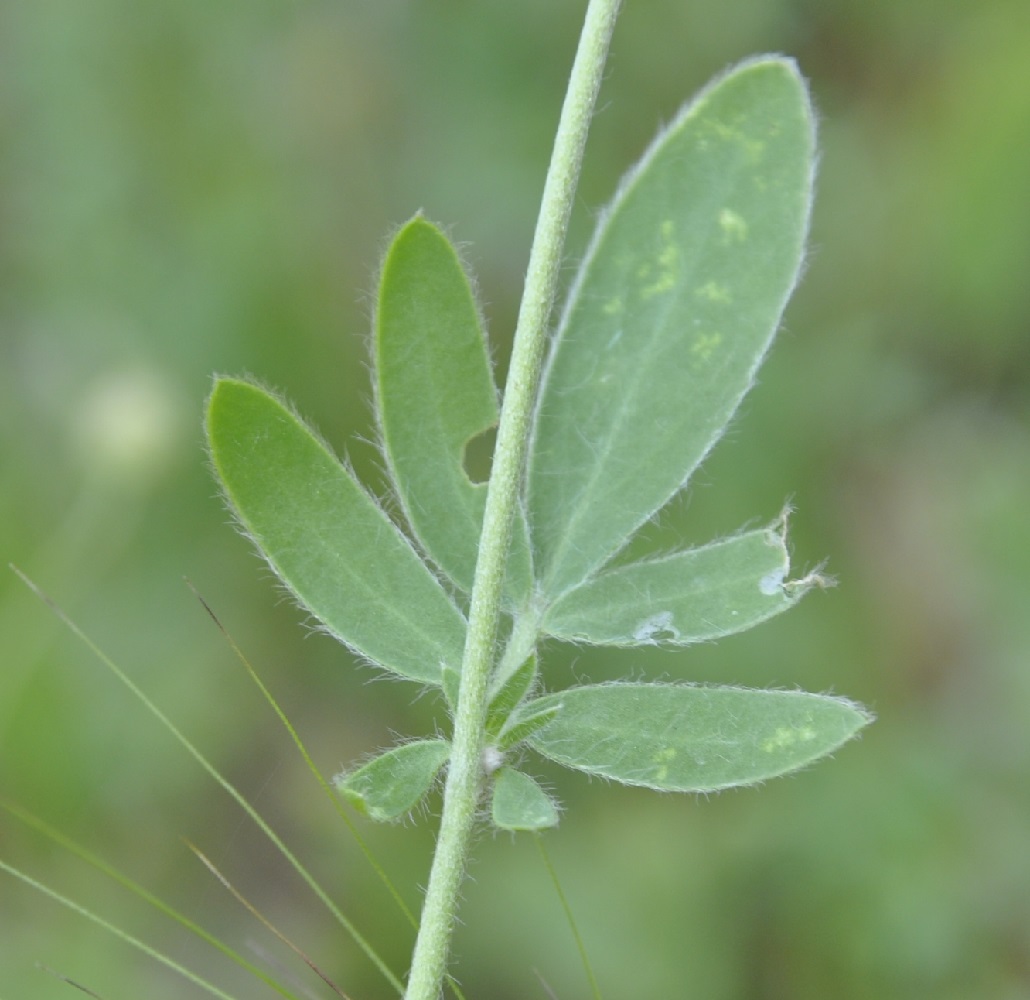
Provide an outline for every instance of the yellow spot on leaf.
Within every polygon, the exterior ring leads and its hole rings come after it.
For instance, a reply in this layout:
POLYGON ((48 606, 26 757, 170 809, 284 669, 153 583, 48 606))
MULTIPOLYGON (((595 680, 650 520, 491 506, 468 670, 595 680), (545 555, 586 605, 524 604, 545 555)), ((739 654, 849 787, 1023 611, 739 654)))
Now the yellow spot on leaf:
POLYGON ((659 226, 659 235, 661 243, 656 260, 657 268, 653 273, 650 264, 638 271, 638 276, 642 281, 654 273, 653 280, 641 288, 640 293, 642 300, 675 289, 680 255, 680 248, 674 241, 675 229, 672 220, 664 220, 659 226))
MULTIPOLYGON (((711 120, 704 124, 710 134, 725 145, 735 144, 742 148, 749 161, 755 163, 762 159, 766 145, 763 140, 754 137, 745 129, 739 128, 735 123, 716 120, 711 120)), ((707 149, 709 143, 705 142, 701 144, 707 149)))
POLYGON ((810 741, 816 737, 816 731, 811 726, 802 726, 798 727, 778 727, 773 735, 762 743, 761 748, 764 752, 771 753, 779 750, 788 748, 796 744, 810 741))
POLYGON ((662 782, 667 781, 669 768, 667 762, 672 761, 677 755, 677 750, 672 747, 667 747, 657 752, 652 758, 652 762, 657 765, 654 776, 654 780, 662 782))
POLYGON ((722 334, 717 332, 711 333, 700 333, 695 339, 690 348, 690 352, 699 362, 708 362, 716 349, 721 343, 722 339, 722 334))
POLYGON ((621 313, 624 308, 623 300, 619 297, 615 297, 605 302, 602 308, 603 312, 607 315, 615 315, 621 313))
POLYGON ((738 242, 745 242, 748 238, 749 229, 747 221, 738 213, 728 208, 723 208, 719 215, 719 224, 723 232, 723 243, 738 242))
POLYGON ((658 294, 672 290, 675 286, 675 275, 670 272, 663 272, 655 281, 641 289, 641 298, 646 299, 654 296, 658 294))
POLYGON ((728 303, 732 302, 732 295, 727 287, 714 281, 709 281, 697 289, 695 294, 700 298, 713 302, 724 303, 728 303))

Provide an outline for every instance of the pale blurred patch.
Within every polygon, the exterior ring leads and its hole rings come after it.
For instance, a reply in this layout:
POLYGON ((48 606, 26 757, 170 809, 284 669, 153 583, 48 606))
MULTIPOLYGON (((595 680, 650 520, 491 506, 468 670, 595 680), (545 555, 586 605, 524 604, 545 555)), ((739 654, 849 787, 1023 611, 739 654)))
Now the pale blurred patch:
POLYGON ((145 486, 169 467, 177 450, 185 441, 185 400, 172 382, 153 368, 138 366, 118 371, 104 373, 86 387, 80 404, 74 408, 70 436, 72 454, 100 477, 145 486))

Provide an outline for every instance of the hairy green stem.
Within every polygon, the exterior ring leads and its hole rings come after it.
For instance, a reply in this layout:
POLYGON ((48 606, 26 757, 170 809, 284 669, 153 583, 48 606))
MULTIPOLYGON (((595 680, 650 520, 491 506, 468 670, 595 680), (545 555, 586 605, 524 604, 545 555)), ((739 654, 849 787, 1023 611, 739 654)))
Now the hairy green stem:
POLYGON ((481 789, 487 695, 500 617, 503 580, 547 332, 558 285, 564 244, 588 131, 620 0, 590 0, 562 111, 541 203, 515 335, 488 491, 473 588, 450 763, 445 788, 440 827, 404 1000, 438 1000, 446 968, 451 936, 481 789))

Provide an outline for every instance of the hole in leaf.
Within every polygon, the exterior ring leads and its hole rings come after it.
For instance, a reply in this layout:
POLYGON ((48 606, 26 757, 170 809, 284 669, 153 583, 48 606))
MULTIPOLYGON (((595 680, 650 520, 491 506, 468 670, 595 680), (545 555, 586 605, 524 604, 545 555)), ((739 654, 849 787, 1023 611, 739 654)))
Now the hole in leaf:
POLYGON ((463 458, 463 469, 470 480, 474 483, 484 483, 489 479, 496 440, 496 424, 481 433, 469 439, 465 444, 463 458))

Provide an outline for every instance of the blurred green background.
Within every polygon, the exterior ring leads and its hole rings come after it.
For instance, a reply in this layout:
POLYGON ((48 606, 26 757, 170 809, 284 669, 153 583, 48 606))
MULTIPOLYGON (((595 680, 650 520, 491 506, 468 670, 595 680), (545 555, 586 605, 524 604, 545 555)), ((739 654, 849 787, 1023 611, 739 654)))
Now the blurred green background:
MULTIPOLYGON (((591 140, 569 256, 573 262, 618 178, 680 101, 729 63, 759 50, 796 55, 821 111, 822 165, 808 270, 762 378, 723 443, 653 536, 698 541, 774 515, 791 497, 797 569, 825 560, 841 585, 753 632, 682 653, 547 650, 547 683, 630 674, 838 691, 874 707, 880 721, 833 760, 762 788, 695 800, 603 785, 538 764, 568 808, 548 843, 607 997, 763 1000, 782 998, 1027 998, 1030 987, 1030 8, 1025 1, 747 0, 724 4, 626 0, 591 140)), ((205 466, 200 419, 211 372, 251 372, 284 391, 380 487, 372 446, 366 348, 376 267, 387 233, 419 209, 449 226, 478 275, 499 368, 504 364, 550 142, 584 5, 577 1, 231 0, 17 0, 0 7, 0 551, 46 588, 263 810, 400 972, 413 938, 182 578, 192 579, 273 689, 326 772, 442 720, 439 704, 404 685, 378 683, 327 638, 310 635, 227 520, 205 466)), ((392 994, 234 806, 12 573, 0 574, 0 789, 226 937, 327 996, 189 855, 179 836, 190 837, 357 1000, 392 994)), ((471 1000, 588 996, 571 937, 531 839, 484 836, 479 844, 456 941, 457 969, 471 1000)), ((0 996, 7 1000, 78 996, 35 964, 56 968, 109 1000, 186 998, 202 993, 6 875, 0 878, 0 996)), ((250 998, 272 995, 49 841, 0 813, 0 855, 250 998)), ((363 831, 413 907, 427 871, 433 825, 426 821, 363 831)))

